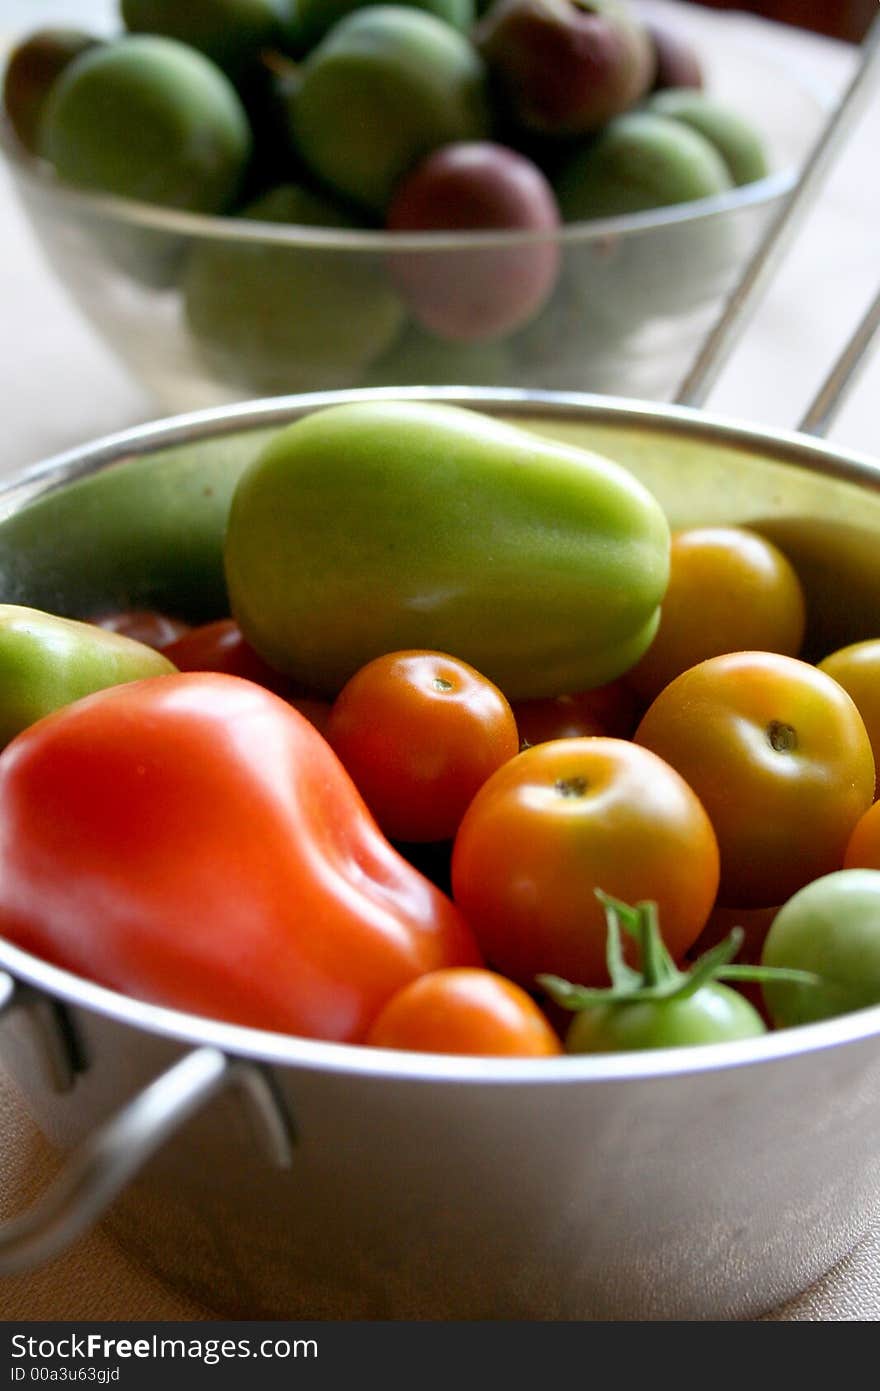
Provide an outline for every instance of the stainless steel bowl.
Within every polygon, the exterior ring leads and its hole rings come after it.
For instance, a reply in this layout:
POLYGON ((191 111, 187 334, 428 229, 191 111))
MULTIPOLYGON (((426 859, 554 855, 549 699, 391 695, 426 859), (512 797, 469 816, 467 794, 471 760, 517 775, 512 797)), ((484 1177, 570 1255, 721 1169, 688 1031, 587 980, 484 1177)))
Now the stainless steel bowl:
MULTIPOLYGON (((52 1255, 117 1195, 106 1216, 114 1231, 143 1261, 214 1308, 237 1316, 355 1319, 683 1319, 751 1317, 802 1290, 848 1250, 877 1210, 880 1130, 880 1008, 746 1042, 656 1053, 516 1062, 428 1056, 320 1043, 230 1026, 140 1003, 86 982, 0 942, 0 969, 8 973, 0 1048, 39 1125, 60 1150, 80 1146, 61 1180, 33 1210, 0 1232, 0 1260, 7 1271, 52 1255)), ((0 598, 79 613, 110 603, 180 603, 196 618, 222 611, 221 541, 226 505, 237 475, 275 427, 330 401, 364 396, 346 392, 227 408, 138 429, 49 462, 7 485, 0 496, 0 598)), ((656 493, 674 523, 748 522, 781 544, 798 567, 809 596, 811 652, 876 633, 880 624, 880 473, 871 461, 800 436, 756 430, 681 409, 578 396, 449 390, 378 393, 453 400, 607 453, 627 465, 656 493)))

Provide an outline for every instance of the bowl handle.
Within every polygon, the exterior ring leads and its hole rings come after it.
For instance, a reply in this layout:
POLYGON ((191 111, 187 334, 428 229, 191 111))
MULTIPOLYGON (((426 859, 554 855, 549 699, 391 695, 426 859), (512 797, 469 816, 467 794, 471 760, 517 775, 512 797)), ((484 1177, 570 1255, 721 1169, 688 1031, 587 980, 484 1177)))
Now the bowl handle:
MULTIPOLYGON (((279 1167, 290 1168, 295 1134, 291 1117, 269 1072, 260 1065, 227 1055, 217 1048, 205 1046, 191 1050, 126 1104, 73 1152, 58 1176, 27 1211, 0 1224, 0 1275, 8 1275, 34 1268, 57 1255, 94 1224, 138 1171, 179 1127, 218 1093, 233 1085, 242 1088, 256 1118, 262 1140, 272 1162, 279 1167)), ((14 984, 0 972, 0 1014, 18 1002, 14 984)))

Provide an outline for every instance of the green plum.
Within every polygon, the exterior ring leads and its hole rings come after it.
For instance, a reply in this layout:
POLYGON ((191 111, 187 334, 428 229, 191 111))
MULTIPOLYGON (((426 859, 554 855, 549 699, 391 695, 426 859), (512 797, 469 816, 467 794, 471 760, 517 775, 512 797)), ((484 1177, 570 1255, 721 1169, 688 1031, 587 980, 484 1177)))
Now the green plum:
POLYGON ((65 68, 82 53, 98 45, 100 40, 82 31, 62 28, 47 28, 31 34, 11 51, 5 70, 3 84, 3 106, 19 141, 32 154, 38 150, 38 132, 46 102, 52 87, 65 68))
POLYGON ((557 174, 555 187, 565 221, 575 221, 623 215, 720 194, 733 186, 725 164, 717 150, 706 138, 679 121, 652 112, 638 111, 619 116, 608 124, 593 143, 574 154, 557 174))
POLYGON ((121 0, 121 14, 127 29, 133 33, 159 35, 178 40, 203 53, 237 82, 254 64, 263 50, 276 47, 281 43, 285 26, 290 20, 290 0, 182 0, 121 0))
MULTIPOLYGON (((220 379, 266 394, 345 386, 354 383, 368 364, 391 344, 403 326, 403 308, 376 254, 338 246, 294 245, 234 238, 233 223, 229 240, 204 240, 193 249, 183 282, 185 318, 203 356, 220 379)), ((329 200, 294 184, 275 188, 245 208, 242 219, 312 228, 351 230, 356 224, 329 200)))
POLYGON ((696 131, 715 147, 723 159, 734 184, 743 185, 759 180, 767 175, 769 168, 768 160, 761 137, 749 122, 726 105, 690 88, 677 88, 657 93, 648 104, 648 110, 684 123, 696 131))
POLYGON ((63 71, 48 99, 40 128, 39 150, 66 184, 205 214, 225 211, 236 198, 251 151, 251 134, 245 111, 232 84, 210 60, 180 42, 160 37, 132 36, 84 52, 63 71))
POLYGON ((483 139, 489 132, 485 69, 481 59, 467 38, 435 15, 397 5, 378 5, 356 10, 337 24, 305 61, 290 100, 290 118, 294 141, 307 165, 330 189, 382 214, 399 179, 436 147, 458 141, 483 139))
MULTIPOLYGON (((293 42, 297 51, 301 53, 310 51, 341 20, 354 10, 365 7, 375 0, 294 0, 294 12, 292 24, 293 42)), ((398 0, 399 4, 428 12, 463 32, 468 32, 475 19, 474 0, 398 0)))

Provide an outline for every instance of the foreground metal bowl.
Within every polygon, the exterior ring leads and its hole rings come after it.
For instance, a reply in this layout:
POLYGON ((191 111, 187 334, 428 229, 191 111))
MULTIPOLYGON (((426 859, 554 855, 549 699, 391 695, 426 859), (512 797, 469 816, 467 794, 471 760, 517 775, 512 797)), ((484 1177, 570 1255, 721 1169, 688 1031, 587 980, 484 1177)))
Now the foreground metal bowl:
MULTIPOLYGON (((42 1129, 61 1150, 86 1142, 68 1175, 34 1212, 0 1232, 0 1259, 8 1270, 45 1258, 90 1221, 142 1164, 143 1170, 107 1213, 113 1229, 142 1261, 218 1310, 242 1317, 409 1319, 684 1319, 750 1317, 785 1300, 830 1268, 867 1226, 879 1199, 880 1008, 742 1043, 657 1053, 515 1062, 390 1053, 265 1034, 152 1007, 89 984, 0 942, 0 969, 9 973, 0 1051, 42 1129), (227 1083, 242 1084, 259 1126, 227 1083)), ((131 431, 33 469, 0 492, 0 598, 81 614, 124 602, 176 606, 196 618, 223 612, 221 542, 226 505, 237 474, 276 426, 330 401, 364 397, 349 392, 230 408, 131 431)), ((674 523, 746 521, 783 545, 808 589, 811 655, 880 629, 880 473, 870 461, 797 436, 757 431, 682 410, 572 396, 450 389, 376 394, 452 400, 603 451, 632 468, 658 496, 674 523)))

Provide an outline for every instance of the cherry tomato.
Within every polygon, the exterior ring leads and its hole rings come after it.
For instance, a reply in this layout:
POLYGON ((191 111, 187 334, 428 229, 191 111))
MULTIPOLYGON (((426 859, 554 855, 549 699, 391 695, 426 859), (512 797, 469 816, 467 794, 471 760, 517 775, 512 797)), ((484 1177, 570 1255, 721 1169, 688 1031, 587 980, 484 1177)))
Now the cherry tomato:
POLYGON ((88 621, 103 628, 138 641, 162 652, 191 629, 188 623, 160 612, 146 609, 134 609, 108 612, 91 616, 88 621))
POLYGON ((367 663, 346 683, 333 704, 326 735, 384 831, 393 839, 412 842, 451 839, 470 800, 492 772, 518 752, 519 742, 514 715, 499 689, 467 664, 444 654, 417 650, 392 653, 367 663))
POLYGON ((684 671, 710 657, 743 650, 766 650, 796 657, 804 637, 805 605, 801 584, 791 562, 775 545, 747 529, 732 527, 704 527, 677 532, 671 539, 669 583, 662 604, 660 626, 650 648, 627 675, 627 681, 644 701, 652 701, 667 684, 684 671))
POLYGON ((374 1046, 438 1053, 529 1057, 559 1055, 562 1051, 560 1040, 539 1007, 522 988, 494 972, 477 968, 452 968, 428 973, 399 991, 382 1010, 367 1034, 366 1042, 374 1046))
POLYGON ((762 956, 763 965, 813 971, 820 979, 817 985, 801 985, 775 981, 762 987, 770 1014, 777 1026, 790 1026, 833 1017, 880 1003, 880 872, 870 869, 844 869, 819 878, 799 891, 780 909, 768 933, 762 956))
POLYGON ((766 1025, 755 1008, 741 993, 721 983, 711 982, 702 986, 691 995, 664 1000, 636 1001, 632 1003, 597 1005, 576 1015, 566 1035, 566 1051, 570 1053, 600 1053, 709 1044, 759 1036, 766 1032, 766 1025))
POLYGON ((652 703, 636 731, 635 740, 675 766, 700 798, 712 821, 721 851, 721 902, 745 908, 782 902, 806 883, 842 865, 845 848, 855 823, 873 801, 874 761, 865 727, 851 698, 828 675, 794 658, 762 652, 739 652, 709 659, 677 677, 652 703))
POLYGON ((294 687, 290 679, 270 667, 245 640, 237 623, 232 619, 221 619, 191 629, 170 645, 171 659, 180 671, 202 671, 221 672, 251 680, 278 694, 287 695, 293 693, 294 687))
POLYGON ((587 986, 607 983, 605 915, 594 891, 598 888, 627 901, 650 899, 658 902, 668 949, 679 959, 699 935, 715 900, 719 870, 718 849, 709 819, 695 794, 672 768, 646 750, 625 741, 605 737, 553 741, 527 749, 496 772, 479 791, 464 816, 454 844, 452 867, 453 895, 473 929, 489 964, 529 988, 539 973, 552 973, 587 986))
POLYGON ((596 735, 623 738, 629 738, 637 726, 641 710, 634 694, 621 680, 585 692, 517 702, 512 706, 521 740, 529 746, 557 739, 596 735))
POLYGON ((819 668, 838 682, 853 699, 865 724, 872 746, 876 766, 880 768, 880 638, 852 644, 831 654, 819 663, 819 668))
POLYGON ((868 868, 880 870, 880 800, 865 811, 854 827, 846 848, 843 860, 843 868, 868 868))

